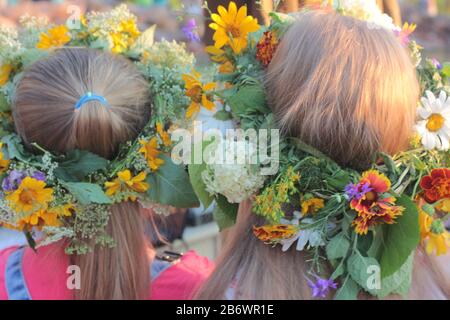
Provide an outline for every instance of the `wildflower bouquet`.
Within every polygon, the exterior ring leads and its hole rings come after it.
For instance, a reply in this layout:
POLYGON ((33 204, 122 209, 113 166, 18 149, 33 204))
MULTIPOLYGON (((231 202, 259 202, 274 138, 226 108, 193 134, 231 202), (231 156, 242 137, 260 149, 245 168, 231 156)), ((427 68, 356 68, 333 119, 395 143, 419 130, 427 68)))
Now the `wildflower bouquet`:
POLYGON ((100 245, 113 246, 115 241, 104 231, 109 219, 109 209, 112 204, 128 200, 137 201, 159 213, 168 212, 168 206, 183 207, 198 206, 198 200, 191 186, 185 166, 174 164, 168 154, 173 144, 167 131, 170 125, 184 126, 179 116, 188 110, 189 100, 184 95, 184 85, 181 76, 194 65, 194 57, 186 51, 183 45, 168 41, 153 42, 154 26, 141 33, 137 28, 135 16, 130 13, 124 4, 110 11, 101 13, 91 12, 76 22, 73 28, 51 25, 45 20, 28 17, 22 18, 20 30, 0 29, 0 45, 2 49, 0 56, 0 139, 0 223, 4 226, 24 231, 30 243, 34 248, 36 231, 43 235, 38 245, 44 245, 64 238, 68 240, 67 253, 83 254, 91 250, 87 243, 92 237, 100 245), (54 154, 33 143, 34 153, 29 153, 20 137, 15 133, 11 110, 15 87, 26 67, 61 47, 81 47, 94 48, 122 55, 134 62, 148 81, 148 88, 152 97, 152 117, 137 138, 122 145, 117 157, 110 161, 87 151, 74 150, 66 154, 54 154))
MULTIPOLYGON (((331 289, 337 289, 335 299, 355 299, 362 290, 379 298, 394 294, 407 295, 410 286, 414 253, 420 242, 425 243, 428 253, 446 254, 450 245, 449 234, 442 225, 449 213, 450 191, 449 151, 450 125, 450 103, 448 81, 450 66, 427 59, 421 64, 421 48, 408 37, 415 27, 407 24, 400 29, 370 1, 330 1, 334 4, 325 8, 368 21, 370 27, 376 25, 393 31, 404 45, 410 48, 425 95, 418 109, 417 136, 413 138, 410 149, 393 157, 380 153, 381 162, 364 172, 342 167, 325 155, 295 138, 285 138, 276 146, 280 148, 279 171, 261 182, 253 178, 254 183, 245 190, 253 190, 253 212, 265 218, 268 224, 254 227, 254 235, 267 244, 280 247, 284 252, 293 246, 307 254, 310 267, 308 281, 315 297, 325 297, 331 289), (330 267, 332 272, 329 278, 321 279, 330 267)), ((272 23, 268 28, 259 27, 253 17, 247 15, 245 7, 237 8, 233 1, 227 8, 219 7, 217 14, 212 14, 215 45, 206 49, 218 65, 216 79, 225 84, 226 89, 214 93, 230 107, 228 118, 233 118, 244 129, 258 129, 274 128, 273 117, 267 104, 262 79, 265 69, 270 62, 284 33, 295 19, 287 14, 271 13, 272 23)), ((224 183, 217 187, 217 179, 223 180, 227 166, 206 165, 190 165, 189 170, 194 189, 203 203, 217 202, 216 217, 223 227, 232 225, 236 216, 241 188, 239 178, 234 179, 235 183, 224 183)), ((246 177, 248 170, 239 169, 246 177)))

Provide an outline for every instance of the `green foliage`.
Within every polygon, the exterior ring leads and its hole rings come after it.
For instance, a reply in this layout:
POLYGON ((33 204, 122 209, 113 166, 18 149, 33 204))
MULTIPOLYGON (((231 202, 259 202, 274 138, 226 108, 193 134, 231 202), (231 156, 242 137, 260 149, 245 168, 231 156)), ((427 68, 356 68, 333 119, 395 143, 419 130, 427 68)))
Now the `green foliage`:
POLYGON ((408 196, 404 195, 397 200, 397 205, 403 206, 405 209, 404 213, 396 219, 396 223, 392 225, 387 225, 383 226, 383 233, 382 252, 380 260, 382 278, 385 278, 393 274, 402 267, 408 258, 418 245, 420 240, 418 216, 418 211, 416 206, 408 196))
POLYGON ((337 291, 334 298, 336 300, 356 300, 358 296, 360 289, 357 283, 348 275, 344 280, 342 284, 338 290, 337 291))
POLYGON ((100 186, 96 184, 91 183, 77 182, 62 182, 62 185, 79 201, 82 205, 86 205, 94 203, 95 204, 111 204, 112 202, 110 198, 106 196, 106 195, 100 186))
POLYGON ((60 162, 58 167, 55 169, 55 173, 58 178, 67 181, 75 182, 78 181, 82 181, 87 175, 99 170, 105 169, 108 164, 107 160, 99 156, 89 152, 88 151, 72 150, 64 157, 64 161, 60 162))
POLYGON ((348 239, 342 234, 339 234, 333 238, 329 241, 326 247, 326 252, 328 260, 332 260, 345 257, 350 247, 350 243, 348 239))
POLYGON ((377 260, 371 257, 365 257, 361 255, 357 250, 347 261, 347 268, 348 272, 351 277, 356 283, 367 291, 372 290, 368 286, 370 278, 372 274, 369 271, 374 267, 379 267, 379 264, 377 260))
POLYGON ((175 165, 169 156, 163 155, 161 158, 166 162, 157 171, 147 177, 147 182, 151 185, 147 193, 150 199, 160 204, 169 205, 179 208, 199 207, 198 199, 194 191, 185 168, 184 165, 175 165))
POLYGON ((214 212, 214 216, 217 220, 216 221, 218 224, 221 231, 235 224, 237 216, 239 205, 234 203, 229 203, 225 197, 220 194, 216 199, 216 203, 217 207, 214 212))

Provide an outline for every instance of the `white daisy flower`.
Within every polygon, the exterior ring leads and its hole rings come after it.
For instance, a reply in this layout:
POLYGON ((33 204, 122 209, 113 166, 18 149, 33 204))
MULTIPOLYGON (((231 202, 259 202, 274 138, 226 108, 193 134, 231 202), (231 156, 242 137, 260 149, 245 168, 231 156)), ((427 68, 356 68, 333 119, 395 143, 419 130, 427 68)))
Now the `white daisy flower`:
POLYGON ((450 96, 449 98, 444 90, 440 92, 439 98, 436 98, 431 91, 426 91, 426 97, 422 97, 421 102, 422 102, 422 106, 418 108, 418 116, 421 118, 415 127, 422 139, 422 143, 425 148, 430 150, 436 148, 443 151, 448 150, 450 146, 449 140, 450 138, 450 96))

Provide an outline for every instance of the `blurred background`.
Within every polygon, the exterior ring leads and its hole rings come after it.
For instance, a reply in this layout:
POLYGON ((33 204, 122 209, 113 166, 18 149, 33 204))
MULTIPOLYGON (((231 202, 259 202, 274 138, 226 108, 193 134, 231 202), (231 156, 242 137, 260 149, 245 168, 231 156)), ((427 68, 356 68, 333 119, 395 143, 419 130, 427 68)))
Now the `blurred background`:
MULTIPOLYGON (((175 40, 185 42, 189 50, 196 55, 198 63, 205 64, 209 61, 204 51, 205 46, 211 43, 211 33, 206 26, 209 22, 205 17, 209 16, 203 0, 139 0, 129 1, 95 0, 67 1, 62 0, 42 1, 18 0, 0 0, 0 25, 12 27, 17 25, 20 17, 25 14, 44 17, 56 23, 65 23, 76 5, 82 13, 88 11, 104 11, 124 2, 128 4, 132 12, 137 16, 141 31, 151 25, 157 24, 156 39, 175 40)), ((450 61, 450 0, 377 0, 379 7, 392 16, 398 25, 406 22, 418 24, 412 38, 425 48, 427 56, 442 61, 450 61)), ((212 220, 212 209, 197 208, 188 210, 174 210, 170 216, 156 216, 154 223, 148 225, 149 231, 157 226, 163 238, 168 240, 165 242, 153 237, 152 242, 162 250, 168 249, 183 252, 189 249, 196 249, 200 254, 215 258, 220 244, 217 225, 212 220)), ((310 4, 316 0, 284 0, 278 1, 266 0, 252 1, 234 0, 239 5, 246 4, 252 14, 262 23, 268 22, 267 13, 273 9, 275 3, 279 5, 278 9, 285 12, 296 11, 305 4, 310 4)), ((25 243, 24 237, 19 233, 0 228, 0 249, 14 244, 25 243)), ((208 0, 209 8, 214 12, 219 4, 227 5, 228 0, 208 0)))

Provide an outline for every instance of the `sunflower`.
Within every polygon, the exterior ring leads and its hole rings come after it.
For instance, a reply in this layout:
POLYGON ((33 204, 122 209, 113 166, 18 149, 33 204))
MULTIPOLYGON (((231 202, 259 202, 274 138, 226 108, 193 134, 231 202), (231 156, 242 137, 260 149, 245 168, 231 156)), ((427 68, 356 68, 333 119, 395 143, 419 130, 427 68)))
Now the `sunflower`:
POLYGON ((36 47, 40 49, 48 49, 56 47, 60 47, 63 46, 71 40, 71 37, 69 33, 69 29, 66 26, 62 25, 61 26, 57 26, 48 30, 47 33, 41 33, 39 42, 37 43, 36 47))
POLYGON ((314 214, 324 207, 324 200, 319 198, 312 198, 302 201, 301 206, 301 211, 303 215, 312 214, 314 214))
POLYGON ((112 196, 119 192, 120 193, 125 193, 128 199, 135 201, 137 196, 128 193, 135 193, 133 192, 141 193, 145 192, 149 189, 149 184, 144 181, 146 178, 146 173, 144 172, 139 173, 136 177, 132 177, 131 171, 127 169, 122 171, 117 174, 117 178, 110 182, 105 182, 105 187, 107 188, 106 193, 108 196, 112 196))
POLYGON ((387 193, 390 189, 391 183, 387 177, 375 170, 369 170, 364 172, 358 184, 346 186, 346 193, 350 200, 350 207, 357 212, 357 216, 354 220, 352 224, 355 228, 356 233, 361 234, 367 234, 369 227, 382 223, 391 224, 395 222, 396 217, 402 214, 404 208, 400 206, 395 206, 396 199, 387 193))
POLYGON ((225 74, 229 74, 235 71, 235 66, 228 56, 227 56, 225 51, 221 49, 219 49, 214 46, 208 46, 205 51, 211 55, 211 60, 215 62, 220 64, 219 69, 218 67, 219 73, 225 74))
POLYGON ((8 82, 10 74, 12 70, 12 65, 8 64, 5 64, 1 66, 0 71, 0 86, 2 86, 6 84, 8 82))
POLYGON ((164 145, 164 146, 169 147, 172 143, 169 133, 164 130, 162 125, 159 121, 156 125, 156 129, 164 145))
POLYGON ((30 213, 39 210, 43 209, 47 209, 49 202, 53 200, 53 188, 46 188, 46 182, 38 180, 28 176, 23 179, 18 188, 18 189, 11 193, 6 196, 6 199, 14 210, 19 213, 30 213))
POLYGON ((156 137, 152 137, 149 141, 143 140, 138 140, 142 147, 137 151, 143 154, 145 159, 147 160, 147 163, 150 169, 154 171, 158 170, 159 167, 163 164, 164 164, 164 160, 159 158, 158 157, 161 152, 158 148, 158 142, 156 137))
POLYGON ((207 109, 211 111, 215 108, 215 104, 211 101, 212 99, 211 91, 216 88, 216 83, 207 83, 203 85, 200 80, 201 74, 194 70, 192 75, 183 74, 181 78, 185 81, 186 96, 191 99, 191 103, 186 112, 186 117, 189 119, 200 111, 202 105, 207 109))
POLYGON ((258 31, 259 27, 257 20, 251 16, 247 16, 247 7, 243 6, 237 9, 235 2, 230 2, 228 8, 228 12, 224 6, 218 6, 218 14, 212 14, 211 17, 213 21, 209 26, 211 29, 215 30, 213 37, 215 47, 219 49, 228 44, 236 55, 240 53, 248 46, 248 35, 249 33, 258 31))
POLYGON ((2 151, 1 151, 3 144, 4 143, 0 142, 0 173, 2 173, 7 170, 9 166, 10 160, 6 159, 4 159, 4 155, 2 151))

